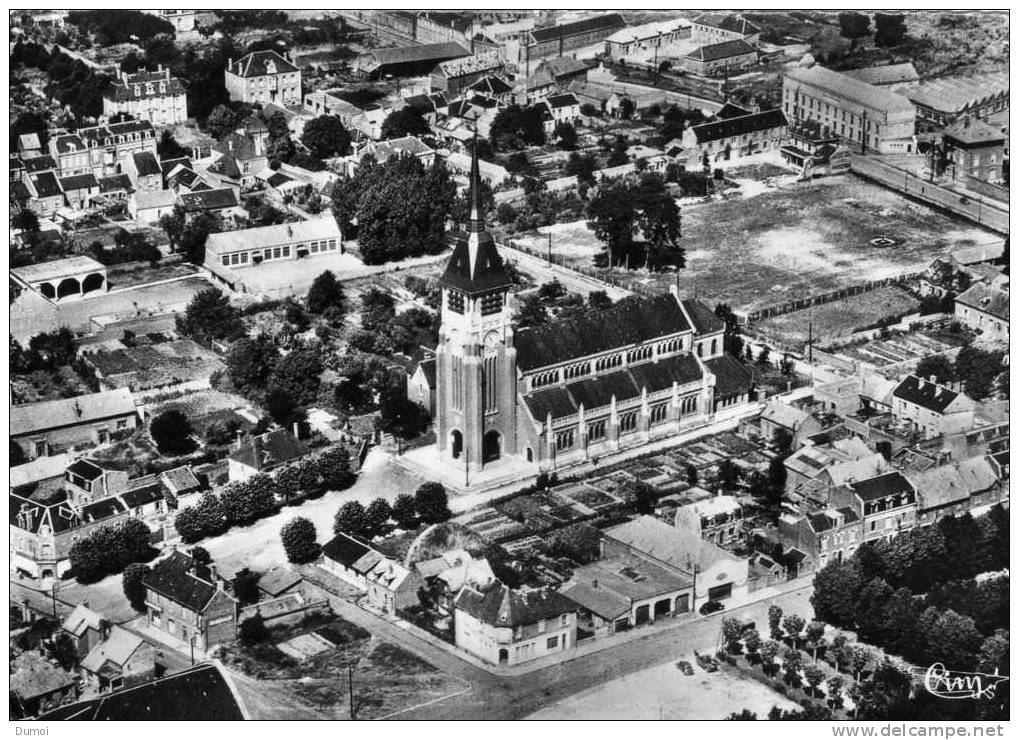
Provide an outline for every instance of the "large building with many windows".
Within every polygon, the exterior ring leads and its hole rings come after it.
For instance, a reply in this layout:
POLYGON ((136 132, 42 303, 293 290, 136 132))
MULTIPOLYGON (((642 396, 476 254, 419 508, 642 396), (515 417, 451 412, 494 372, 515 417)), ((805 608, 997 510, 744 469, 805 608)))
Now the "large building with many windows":
POLYGON ((338 225, 332 214, 310 220, 210 234, 206 244, 206 265, 211 269, 221 267, 242 268, 280 260, 290 261, 327 253, 342 254, 342 236, 338 225))
POLYGON ((826 134, 856 146, 856 150, 895 154, 913 153, 916 122, 916 109, 908 99, 883 87, 872 85, 844 74, 816 65, 808 68, 793 68, 786 73, 783 80, 783 111, 792 125, 811 120, 821 125, 826 134))
POLYGON ((647 300, 626 300, 609 309, 537 327, 514 327, 510 278, 491 234, 486 231, 480 199, 480 169, 475 155, 471 170, 471 213, 469 230, 459 236, 442 279, 441 329, 435 355, 436 429, 439 458, 453 468, 477 471, 508 458, 546 468, 578 462, 626 448, 636 447, 709 423, 717 414, 749 403, 751 375, 723 349, 723 322, 700 301, 680 298, 677 290, 647 300))
POLYGON ((110 85, 103 97, 103 112, 107 117, 123 113, 135 118, 149 121, 155 125, 167 126, 184 122, 187 118, 187 100, 185 88, 179 79, 170 75, 170 71, 161 66, 155 71, 142 71, 131 74, 124 73, 110 85))
POLYGON ((257 103, 261 104, 274 103, 283 106, 300 105, 302 100, 302 72, 290 60, 273 51, 260 51, 250 53, 237 61, 229 60, 225 75, 225 85, 231 100, 249 103, 257 103))

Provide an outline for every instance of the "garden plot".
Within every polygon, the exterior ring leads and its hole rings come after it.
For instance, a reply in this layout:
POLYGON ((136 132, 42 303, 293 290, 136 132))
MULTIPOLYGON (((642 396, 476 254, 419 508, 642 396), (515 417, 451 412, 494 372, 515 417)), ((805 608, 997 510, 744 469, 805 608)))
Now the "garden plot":
POLYGON ((214 372, 223 369, 224 365, 217 355, 188 339, 180 339, 165 341, 154 340, 150 337, 144 342, 130 347, 119 341, 120 347, 109 347, 92 351, 87 356, 89 363, 93 365, 102 378, 105 385, 113 387, 126 387, 136 391, 165 386, 184 382, 207 381, 214 372))
POLYGON ((851 346, 836 350, 839 355, 854 360, 858 360, 879 368, 889 365, 919 360, 924 357, 945 353, 962 346, 965 338, 960 334, 957 342, 951 342, 948 337, 936 337, 921 333, 914 333, 869 341, 863 344, 851 346))

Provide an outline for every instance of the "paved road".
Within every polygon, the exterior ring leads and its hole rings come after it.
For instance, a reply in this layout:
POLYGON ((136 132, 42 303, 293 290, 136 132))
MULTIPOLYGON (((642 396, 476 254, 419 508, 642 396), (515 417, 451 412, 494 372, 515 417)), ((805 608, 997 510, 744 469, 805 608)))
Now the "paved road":
POLYGON ((343 617, 393 641, 437 666, 470 683, 473 689, 468 693, 393 717, 401 720, 520 719, 575 694, 624 675, 673 660, 694 650, 710 650, 717 644, 722 619, 727 616, 756 621, 759 626, 767 624, 767 609, 770 603, 776 603, 788 613, 794 612, 808 619, 813 614, 808 601, 813 587, 807 586, 780 596, 770 601, 753 604, 662 631, 554 666, 516 677, 495 676, 459 659, 392 625, 349 604, 337 606, 343 617))

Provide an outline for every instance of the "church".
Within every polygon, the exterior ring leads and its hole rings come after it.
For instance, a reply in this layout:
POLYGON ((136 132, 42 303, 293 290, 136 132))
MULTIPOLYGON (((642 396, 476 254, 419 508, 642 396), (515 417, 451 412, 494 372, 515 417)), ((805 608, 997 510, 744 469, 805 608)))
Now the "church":
POLYGON ((435 355, 424 360, 409 382, 409 396, 424 397, 414 382, 427 382, 429 397, 433 391, 437 455, 445 466, 474 473, 508 461, 533 463, 535 470, 551 470, 648 444, 711 423, 718 413, 751 403, 751 374, 722 348, 724 324, 703 302, 679 297, 678 290, 639 301, 627 300, 607 309, 537 327, 515 328, 513 319, 512 282, 491 234, 486 229, 480 196, 477 154, 472 157, 469 226, 457 236, 453 252, 441 280, 441 322, 435 355))

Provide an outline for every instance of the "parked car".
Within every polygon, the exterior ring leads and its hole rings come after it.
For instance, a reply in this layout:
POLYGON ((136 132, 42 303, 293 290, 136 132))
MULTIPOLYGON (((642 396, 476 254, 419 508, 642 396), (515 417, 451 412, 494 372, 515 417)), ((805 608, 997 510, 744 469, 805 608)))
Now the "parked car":
POLYGON ((699 613, 702 615, 709 615, 724 610, 724 604, 716 600, 712 600, 704 603, 699 609, 699 613))
POLYGON ((718 671, 718 665, 714 658, 709 655, 702 655, 695 653, 695 658, 698 664, 705 672, 712 673, 718 671))
POLYGON ((681 670, 684 675, 690 676, 694 675, 694 671, 691 664, 688 661, 682 660, 676 663, 677 669, 681 670))

